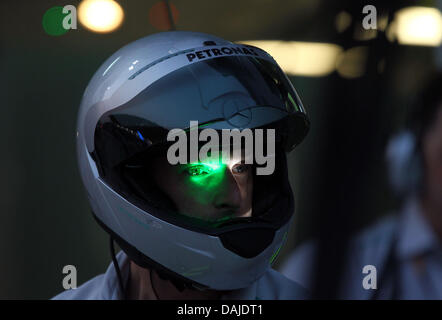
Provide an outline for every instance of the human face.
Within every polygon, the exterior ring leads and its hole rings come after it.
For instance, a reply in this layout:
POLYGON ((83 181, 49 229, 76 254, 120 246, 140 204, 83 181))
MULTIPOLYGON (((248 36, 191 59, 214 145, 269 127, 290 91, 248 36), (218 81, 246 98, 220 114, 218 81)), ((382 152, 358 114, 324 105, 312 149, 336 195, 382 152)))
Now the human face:
POLYGON ((433 124, 424 137, 423 142, 423 151, 425 167, 425 189, 426 195, 438 208, 442 208, 442 102, 433 124))
POLYGON ((252 166, 244 163, 244 157, 237 159, 232 158, 222 161, 203 161, 186 164, 170 165, 166 158, 156 158, 151 167, 154 179, 162 191, 170 197, 178 209, 179 213, 211 222, 219 222, 237 217, 250 217, 252 212, 253 174, 252 166))

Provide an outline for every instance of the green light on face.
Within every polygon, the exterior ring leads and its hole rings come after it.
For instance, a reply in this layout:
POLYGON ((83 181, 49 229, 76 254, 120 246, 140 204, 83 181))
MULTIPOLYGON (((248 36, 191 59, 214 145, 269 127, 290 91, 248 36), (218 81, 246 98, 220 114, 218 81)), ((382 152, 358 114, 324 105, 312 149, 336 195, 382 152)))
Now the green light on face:
POLYGON ((221 169, 222 165, 213 164, 201 163, 193 163, 188 167, 188 171, 191 176, 200 176, 213 173, 221 169))
POLYGON ((221 158, 215 159, 211 159, 209 158, 203 161, 194 162, 186 165, 185 167, 185 171, 190 177, 192 181, 197 182, 210 176, 211 178, 215 174, 223 173, 227 165, 223 163, 221 158))
MULTIPOLYGON (((190 163, 185 165, 182 171, 185 176, 186 182, 185 192, 187 193, 188 197, 192 199, 201 205, 207 205, 213 199, 213 195, 217 193, 222 187, 227 168, 227 164, 222 163, 221 159, 204 159, 206 160, 190 163)), ((208 218, 203 220, 212 220, 213 218, 206 217, 208 218)))
MULTIPOLYGON (((220 193, 224 194, 227 190, 226 188, 231 188, 228 178, 228 171, 232 164, 238 163, 233 160, 220 156, 212 157, 208 156, 202 160, 182 165, 180 170, 184 183, 181 188, 189 202, 197 208, 196 212, 180 212, 184 215, 198 219, 205 223, 209 223, 211 227, 215 227, 231 220, 235 217, 235 212, 224 210, 221 217, 212 208, 214 199, 217 198, 220 193)), ((236 175, 244 174, 242 171, 235 167, 234 171, 236 175)), ((185 211, 193 210, 187 207, 185 211)))
POLYGON ((226 166, 220 163, 209 163, 195 162, 187 165, 185 171, 189 175, 192 182, 198 183, 202 183, 210 177, 211 182, 210 185, 213 185, 213 182, 220 182, 221 178, 226 166))

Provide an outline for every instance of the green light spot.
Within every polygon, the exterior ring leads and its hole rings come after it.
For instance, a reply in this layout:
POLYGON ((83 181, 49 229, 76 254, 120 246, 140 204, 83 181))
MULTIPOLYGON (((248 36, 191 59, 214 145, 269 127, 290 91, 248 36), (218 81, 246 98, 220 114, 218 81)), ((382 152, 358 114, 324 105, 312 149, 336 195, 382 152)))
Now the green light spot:
POLYGON ((208 271, 209 270, 209 266, 204 266, 202 267, 193 268, 185 272, 181 273, 181 275, 186 276, 194 276, 199 275, 208 271))
MULTIPOLYGON (((288 93, 288 97, 291 103, 291 106, 289 106, 290 109, 294 109, 295 111, 299 111, 297 105, 294 100, 290 93, 288 93)), ((293 110, 288 110, 291 111, 293 110)))
POLYGON ((225 166, 219 166, 199 165, 202 166, 197 169, 190 169, 192 173, 192 171, 199 170, 197 174, 190 176, 190 181, 196 184, 200 185, 204 185, 205 189, 208 190, 219 187, 224 177, 225 166))
POLYGON ((280 245, 271 257, 269 261, 270 265, 271 264, 273 263, 275 259, 278 255, 280 251, 280 250, 285 242, 287 234, 287 232, 285 232, 283 238, 281 245, 280 245))
POLYGON ((42 19, 42 26, 46 33, 52 36, 59 36, 64 34, 70 29, 64 29, 62 24, 64 17, 69 13, 63 14, 63 7, 59 6, 55 6, 47 10, 44 15, 42 19))
POLYGON ((185 170, 190 177, 191 181, 199 184, 204 183, 206 188, 214 187, 215 185, 219 185, 223 177, 223 174, 227 165, 222 162, 221 158, 215 159, 209 157, 203 161, 195 162, 189 164, 185 166, 185 170))

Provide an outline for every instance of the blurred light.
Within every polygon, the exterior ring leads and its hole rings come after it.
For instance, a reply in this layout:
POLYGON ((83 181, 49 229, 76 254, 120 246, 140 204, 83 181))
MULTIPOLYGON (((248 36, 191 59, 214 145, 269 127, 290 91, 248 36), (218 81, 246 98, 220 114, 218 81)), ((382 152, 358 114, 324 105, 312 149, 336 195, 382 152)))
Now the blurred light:
POLYGON ((170 11, 171 17, 169 15, 169 10, 167 4, 163 1, 159 1, 151 7, 148 13, 148 19, 150 24, 155 28, 161 31, 171 30, 172 26, 178 23, 180 13, 176 7, 172 2, 169 2, 170 11), (172 18, 173 22, 172 24, 169 18, 172 18))
POLYGON ((353 38, 360 41, 365 41, 373 39, 377 37, 377 30, 375 29, 365 29, 362 26, 355 28, 353 38))
POLYGON ((388 15, 386 14, 382 14, 377 20, 377 28, 382 31, 385 31, 388 25, 388 15))
POLYGON ((387 38, 390 42, 394 42, 396 37, 395 32, 396 34, 396 28, 397 22, 393 20, 389 25, 387 29, 386 30, 385 34, 387 38))
POLYGON ((397 39, 400 44, 412 45, 439 46, 442 42, 442 17, 440 12, 437 8, 423 7, 409 7, 399 10, 396 14, 393 23, 391 24, 387 33, 389 40, 397 39))
POLYGON ((365 73, 365 69, 368 53, 368 47, 364 46, 360 46, 351 48, 341 53, 338 57, 336 65, 336 69, 340 76, 351 79, 356 78, 361 76, 365 73))
POLYGON ((289 41, 280 41, 272 40, 266 41, 241 41, 241 43, 252 45, 260 48, 268 52, 277 62, 286 73, 291 75, 314 76, 324 76, 334 71, 337 57, 342 50, 340 46, 328 43, 301 42, 289 41))
POLYGON ((121 24, 124 17, 124 13, 120 5, 116 2, 112 0, 85 0, 80 3, 78 10, 78 16, 81 23, 87 28, 95 32, 105 33, 113 31, 118 28, 121 24))
POLYGON ((336 30, 340 33, 346 30, 350 25, 352 20, 352 16, 347 12, 346 11, 342 11, 338 13, 335 18, 335 26, 336 30))

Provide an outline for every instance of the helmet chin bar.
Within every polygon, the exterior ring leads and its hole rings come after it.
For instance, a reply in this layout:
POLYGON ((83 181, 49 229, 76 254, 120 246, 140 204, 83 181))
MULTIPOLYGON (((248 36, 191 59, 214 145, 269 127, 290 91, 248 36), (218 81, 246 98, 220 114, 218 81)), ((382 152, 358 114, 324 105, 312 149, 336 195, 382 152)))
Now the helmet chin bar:
POLYGON ((185 289, 199 290, 202 291, 210 289, 209 287, 196 282, 182 276, 175 272, 174 272, 151 259, 145 255, 114 232, 109 228, 97 217, 92 210, 92 215, 103 230, 113 237, 117 243, 123 251, 130 259, 132 261, 139 266, 146 269, 152 269, 157 272, 161 279, 168 280, 181 292, 185 289))

